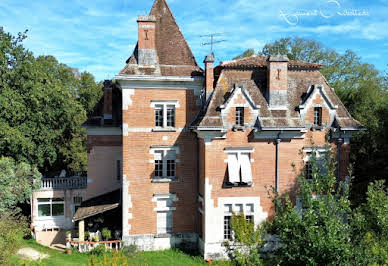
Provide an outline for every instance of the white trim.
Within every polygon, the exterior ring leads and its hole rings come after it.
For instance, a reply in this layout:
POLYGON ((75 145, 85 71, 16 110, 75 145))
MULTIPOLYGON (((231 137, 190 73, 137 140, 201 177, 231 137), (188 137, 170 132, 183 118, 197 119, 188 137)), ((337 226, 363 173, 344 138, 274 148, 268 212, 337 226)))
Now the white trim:
POLYGON ((231 147, 226 147, 225 149, 224 147, 224 152, 227 153, 252 153, 254 152, 254 148, 252 147, 235 147, 237 148, 231 147))
POLYGON ((193 77, 185 76, 163 76, 143 75, 132 75, 118 74, 120 75, 116 75, 114 79, 118 81, 146 81, 144 80, 151 81, 199 81, 203 81, 204 79, 203 77, 197 76, 193 77))
POLYGON ((176 109, 180 107, 179 101, 177 100, 151 100, 151 102, 150 107, 155 108, 155 105, 174 105, 176 109))

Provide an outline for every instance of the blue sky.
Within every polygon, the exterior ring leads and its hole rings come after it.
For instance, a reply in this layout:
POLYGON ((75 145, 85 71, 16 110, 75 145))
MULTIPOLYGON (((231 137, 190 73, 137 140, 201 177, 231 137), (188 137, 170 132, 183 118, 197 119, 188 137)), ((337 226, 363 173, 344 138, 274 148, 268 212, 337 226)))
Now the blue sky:
MULTIPOLYGON (((199 36, 211 33, 224 33, 220 38, 227 41, 215 45, 214 50, 218 61, 229 60, 249 48, 260 50, 267 43, 283 37, 296 36, 317 40, 341 53, 348 49, 355 51, 366 62, 372 63, 381 71, 388 71, 388 0, 360 1, 335 0, 196 0, 167 0, 176 19, 198 62, 202 66, 203 57, 209 52, 209 47, 200 44, 209 41, 199 36)), ((0 24, 5 30, 14 34, 29 29, 25 46, 36 55, 54 55, 59 61, 68 65, 93 74, 97 80, 110 79, 122 69, 126 59, 130 56, 137 40, 137 15, 148 14, 153 4, 153 0, 136 1, 132 0, 95 0, 91 1, 81 0, 69 0, 65 1, 53 0, 0 0, 0 24)))

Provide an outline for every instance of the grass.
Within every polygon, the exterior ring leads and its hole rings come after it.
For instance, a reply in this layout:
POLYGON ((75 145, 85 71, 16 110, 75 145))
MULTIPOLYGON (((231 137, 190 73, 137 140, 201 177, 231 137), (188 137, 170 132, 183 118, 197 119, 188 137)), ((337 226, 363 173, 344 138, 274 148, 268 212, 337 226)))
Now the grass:
MULTIPOLYGON (((66 265, 88 265, 88 262, 93 256, 89 254, 75 252, 71 255, 40 245, 34 240, 22 240, 23 247, 30 247, 50 256, 47 258, 36 262, 22 259, 15 255, 10 258, 11 265, 45 265, 49 266, 66 265)), ((163 251, 153 251, 139 252, 133 257, 128 258, 128 262, 132 265, 171 265, 175 266, 186 265, 206 265, 206 263, 201 256, 193 256, 178 250, 165 250, 163 251)), ((227 261, 214 261, 213 264, 218 265, 232 265, 227 261)))

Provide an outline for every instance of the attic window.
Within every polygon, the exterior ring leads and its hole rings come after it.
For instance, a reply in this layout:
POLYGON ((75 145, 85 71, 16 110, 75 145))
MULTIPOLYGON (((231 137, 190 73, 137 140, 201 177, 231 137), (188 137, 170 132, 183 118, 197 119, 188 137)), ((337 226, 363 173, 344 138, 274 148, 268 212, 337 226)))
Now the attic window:
POLYGON ((314 125, 317 126, 321 126, 322 124, 322 107, 314 107, 314 125))
POLYGON ((244 124, 244 107, 236 107, 236 125, 241 126, 245 125, 244 124))

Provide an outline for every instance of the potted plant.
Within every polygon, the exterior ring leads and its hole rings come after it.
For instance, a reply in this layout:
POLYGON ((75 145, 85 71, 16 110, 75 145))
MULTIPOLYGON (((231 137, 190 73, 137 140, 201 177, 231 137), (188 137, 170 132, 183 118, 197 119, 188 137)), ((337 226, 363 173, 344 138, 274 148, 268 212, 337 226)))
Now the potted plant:
POLYGON ((103 228, 102 232, 102 236, 103 236, 105 240, 109 240, 111 237, 111 231, 107 228, 103 228))
POLYGON ((90 235, 89 231, 87 231, 84 233, 84 237, 86 241, 89 240, 90 235))
POLYGON ((71 255, 72 253, 72 249, 70 248, 66 248, 66 254, 71 255))
POLYGON ((71 231, 66 231, 66 237, 67 239, 71 239, 71 231))

